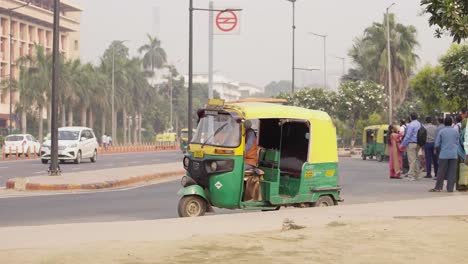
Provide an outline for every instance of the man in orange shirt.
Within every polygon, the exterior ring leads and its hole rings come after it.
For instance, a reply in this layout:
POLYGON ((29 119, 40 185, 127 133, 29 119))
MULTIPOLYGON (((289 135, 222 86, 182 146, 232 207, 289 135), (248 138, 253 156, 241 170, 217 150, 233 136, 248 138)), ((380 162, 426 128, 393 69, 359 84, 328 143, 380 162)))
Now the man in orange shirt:
POLYGON ((244 122, 245 134, 245 170, 249 170, 254 169, 257 167, 258 161, 258 149, 257 138, 255 132, 252 128, 252 123, 249 119, 244 122))

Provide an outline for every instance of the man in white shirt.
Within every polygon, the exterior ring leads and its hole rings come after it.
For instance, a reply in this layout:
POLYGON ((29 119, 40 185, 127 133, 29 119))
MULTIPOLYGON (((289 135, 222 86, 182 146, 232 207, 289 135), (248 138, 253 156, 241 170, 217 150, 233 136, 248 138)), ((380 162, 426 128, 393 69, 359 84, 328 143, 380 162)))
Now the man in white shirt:
POLYGON ((102 144, 104 148, 105 149, 107 150, 109 143, 109 137, 104 133, 101 140, 102 142, 102 144))

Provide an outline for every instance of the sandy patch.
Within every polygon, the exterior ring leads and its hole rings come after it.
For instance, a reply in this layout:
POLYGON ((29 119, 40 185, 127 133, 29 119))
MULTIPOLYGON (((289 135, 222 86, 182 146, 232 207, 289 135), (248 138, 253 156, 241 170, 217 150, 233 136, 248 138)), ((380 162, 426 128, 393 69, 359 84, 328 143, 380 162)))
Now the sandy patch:
POLYGON ((468 256, 468 216, 455 216, 451 217, 411 217, 377 221, 334 221, 325 226, 296 230, 228 236, 193 237, 189 240, 177 241, 144 241, 133 243, 122 241, 110 241, 85 244, 76 247, 43 248, 0 251, 0 263, 45 263, 49 264, 70 263, 116 263, 120 264, 143 263, 240 263, 247 261, 254 263, 385 263, 391 264, 400 263, 465 263, 468 256))

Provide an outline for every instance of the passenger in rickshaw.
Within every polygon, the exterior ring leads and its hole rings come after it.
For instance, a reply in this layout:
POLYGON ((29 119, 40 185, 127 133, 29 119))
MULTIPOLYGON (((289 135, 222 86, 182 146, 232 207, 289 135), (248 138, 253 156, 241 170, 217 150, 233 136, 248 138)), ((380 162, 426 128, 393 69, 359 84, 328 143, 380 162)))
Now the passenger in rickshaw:
POLYGON ((249 119, 244 122, 245 132, 245 140, 246 144, 245 149, 245 170, 252 170, 256 168, 258 163, 258 150, 257 137, 255 132, 252 127, 252 123, 249 119))

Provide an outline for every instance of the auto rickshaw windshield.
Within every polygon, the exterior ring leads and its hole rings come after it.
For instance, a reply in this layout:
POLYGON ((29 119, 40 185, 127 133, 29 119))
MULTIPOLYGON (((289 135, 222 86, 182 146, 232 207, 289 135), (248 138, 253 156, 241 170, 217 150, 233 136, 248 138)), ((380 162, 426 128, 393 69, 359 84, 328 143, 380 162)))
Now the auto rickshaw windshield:
POLYGON ((240 144, 240 125, 231 115, 227 114, 218 114, 216 115, 207 115, 201 118, 197 128, 197 130, 192 139, 191 143, 227 147, 238 147, 240 144))

